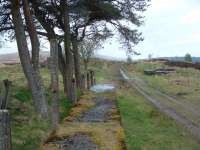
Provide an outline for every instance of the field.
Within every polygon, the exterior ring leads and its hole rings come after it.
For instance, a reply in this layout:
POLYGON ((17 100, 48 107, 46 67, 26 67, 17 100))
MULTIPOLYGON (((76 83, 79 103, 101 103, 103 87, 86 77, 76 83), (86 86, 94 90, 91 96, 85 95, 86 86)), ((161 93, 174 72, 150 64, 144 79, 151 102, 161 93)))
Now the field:
MULTIPOLYGON (((196 150, 200 149, 200 143, 184 128, 168 117, 161 113, 149 103, 145 99, 142 95, 139 94, 136 90, 120 81, 121 77, 119 75, 119 67, 123 64, 128 71, 130 76, 139 78, 138 83, 145 85, 146 89, 151 89, 153 93, 159 86, 159 90, 180 99, 185 103, 190 99, 190 105, 197 107, 199 107, 199 102, 197 97, 200 96, 198 91, 200 82, 198 81, 199 71, 192 69, 184 69, 176 68, 177 70, 175 74, 171 74, 164 76, 147 76, 143 74, 143 68, 154 68, 162 66, 164 64, 141 63, 128 65, 117 62, 112 62, 99 60, 91 61, 89 68, 95 70, 95 72, 97 83, 113 83, 116 87, 118 106, 121 116, 121 120, 126 136, 126 143, 128 150, 146 150, 144 149, 153 150, 175 150, 179 149, 184 150, 196 150), (148 86, 139 80, 148 82, 148 86)), ((30 92, 20 66, 18 65, 11 66, 5 66, 0 68, 0 81, 7 78, 12 81, 12 87, 10 95, 9 110, 10 108, 12 119, 12 134, 13 150, 33 150, 38 149, 41 143, 48 134, 51 128, 50 125, 50 121, 46 122, 37 119, 32 104, 30 92)), ((68 115, 71 107, 65 97, 61 89, 60 96, 61 104, 60 103, 61 111, 61 117, 62 119, 68 115)), ((43 68, 41 72, 43 79, 49 104, 51 106, 50 94, 49 93, 50 78, 48 69, 43 68)), ((62 87, 62 80, 60 80, 60 90, 62 87)))

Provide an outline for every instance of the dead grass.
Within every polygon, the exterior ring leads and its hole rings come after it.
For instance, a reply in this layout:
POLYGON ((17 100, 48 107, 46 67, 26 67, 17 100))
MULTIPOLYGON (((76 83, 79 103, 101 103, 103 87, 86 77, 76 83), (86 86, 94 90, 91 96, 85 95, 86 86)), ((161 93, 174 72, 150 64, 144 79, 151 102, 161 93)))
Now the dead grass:
MULTIPOLYGON (((112 149, 118 150, 122 150, 123 146, 121 141, 123 141, 124 137, 124 133, 122 128, 121 127, 117 122, 99 123, 89 123, 69 122, 65 122, 57 131, 54 135, 53 139, 49 139, 48 142, 49 142, 52 140, 57 140, 64 139, 68 137, 72 136, 79 133, 82 134, 86 134, 90 136, 93 142, 100 146, 100 150, 114 150, 112 149)), ((45 144, 42 148, 42 150, 58 150, 59 145, 51 144, 45 144)))
POLYGON ((0 64, 0 68, 3 68, 7 66, 4 64, 0 64))

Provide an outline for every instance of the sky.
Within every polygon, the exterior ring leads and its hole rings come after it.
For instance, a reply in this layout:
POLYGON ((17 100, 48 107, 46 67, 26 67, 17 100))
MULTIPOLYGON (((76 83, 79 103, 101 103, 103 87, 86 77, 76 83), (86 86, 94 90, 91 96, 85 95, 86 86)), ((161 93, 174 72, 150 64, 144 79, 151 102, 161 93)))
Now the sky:
MULTIPOLYGON (((144 41, 135 47, 136 51, 142 54, 139 56, 132 56, 133 59, 148 58, 149 53, 154 57, 179 56, 183 56, 187 53, 189 53, 193 56, 200 56, 200 0, 151 0, 151 5, 148 9, 144 14, 145 18, 145 24, 138 29, 143 33, 144 41)), ((98 53, 105 55, 111 55, 109 56, 120 58, 120 57, 127 58, 126 54, 120 47, 115 40, 113 40, 105 44, 104 49, 101 49, 98 53)))
MULTIPOLYGON (((134 49, 142 55, 139 56, 132 55, 132 58, 135 59, 148 58, 149 53, 154 57, 184 56, 186 53, 190 53, 193 56, 200 56, 200 0, 151 0, 151 5, 148 9, 144 14, 145 18, 144 21, 145 21, 144 25, 139 28, 139 31, 143 32, 144 41, 139 44, 134 49)), ((119 41, 114 38, 109 40, 104 44, 104 48, 97 51, 98 56, 99 55, 116 58, 120 58, 124 59, 127 57, 126 50, 119 45, 119 41)), ((7 42, 4 48, 0 49, 0 54, 6 53, 17 52, 16 42, 7 42)), ((43 43, 44 46, 41 50, 49 50, 45 47, 48 47, 48 43, 43 43)))

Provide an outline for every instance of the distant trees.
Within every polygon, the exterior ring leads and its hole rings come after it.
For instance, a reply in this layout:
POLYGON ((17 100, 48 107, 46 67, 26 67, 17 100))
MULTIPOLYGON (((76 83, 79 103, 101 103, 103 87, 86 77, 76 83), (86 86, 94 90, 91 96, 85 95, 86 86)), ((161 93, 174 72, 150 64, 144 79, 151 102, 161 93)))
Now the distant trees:
POLYGON ((84 64, 85 73, 86 72, 88 71, 88 63, 89 63, 92 56, 94 56, 96 50, 101 47, 101 41, 96 39, 84 39, 81 43, 80 41, 79 47, 80 55, 82 60, 84 64))
POLYGON ((127 63, 130 64, 133 62, 131 56, 129 54, 127 58, 127 63))
POLYGON ((184 58, 185 61, 188 62, 192 62, 192 58, 190 54, 188 53, 187 53, 184 58))
POLYGON ((148 57, 149 60, 151 60, 153 55, 151 54, 149 54, 148 57))

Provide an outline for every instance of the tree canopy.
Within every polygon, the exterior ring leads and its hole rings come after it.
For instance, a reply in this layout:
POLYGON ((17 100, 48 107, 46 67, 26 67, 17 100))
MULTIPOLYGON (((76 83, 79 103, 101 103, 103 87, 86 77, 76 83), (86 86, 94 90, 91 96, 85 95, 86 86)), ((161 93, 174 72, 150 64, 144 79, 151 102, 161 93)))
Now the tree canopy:
MULTIPOLYGON (((69 9, 70 27, 70 31, 71 35, 75 37, 79 40, 82 40, 85 36, 89 36, 95 34, 102 36, 104 31, 115 34, 118 32, 122 43, 130 52, 133 51, 133 46, 143 40, 139 31, 135 28, 143 23, 142 18, 141 12, 145 11, 148 6, 148 0, 75 0, 69 0, 68 3, 69 9)), ((63 35, 64 26, 63 17, 62 15, 63 13, 62 5, 61 4, 62 0, 46 0, 42 1, 36 0, 29 0, 34 19, 35 25, 36 23, 38 33, 43 36, 49 36, 47 30, 50 31, 48 28, 54 29, 58 29, 59 33, 58 31, 57 33, 61 39, 63 35), (41 21, 46 22, 46 26, 41 26, 41 21)), ((13 31, 12 18, 10 12, 10 2, 7 0, 1 0, 0 8, 0 31, 13 31)), ((24 26, 26 26, 25 21, 24 22, 24 26)))
POLYGON ((188 52, 185 56, 185 58, 184 58, 186 62, 192 62, 192 58, 190 54, 188 52))

